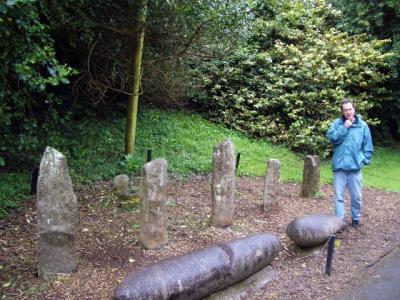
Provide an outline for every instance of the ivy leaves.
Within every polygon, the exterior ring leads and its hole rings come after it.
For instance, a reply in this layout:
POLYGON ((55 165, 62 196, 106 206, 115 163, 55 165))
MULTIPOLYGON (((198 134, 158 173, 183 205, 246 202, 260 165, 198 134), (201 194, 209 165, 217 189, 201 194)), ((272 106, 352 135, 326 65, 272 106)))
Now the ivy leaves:
MULTIPOLYGON (((0 4, 0 37, 4 46, 0 51, 0 59, 2 63, 0 67, 0 114, 0 126, 2 130, 0 137, 2 144, 0 148, 0 165, 6 164, 1 152, 14 152, 18 150, 32 150, 38 145, 37 130, 38 126, 44 127, 45 121, 55 121, 60 119, 52 106, 57 103, 57 98, 48 91, 48 86, 56 86, 62 83, 69 83, 68 77, 77 73, 72 68, 60 63, 56 56, 54 42, 50 36, 48 26, 41 20, 38 7, 40 1, 26 0, 9 0, 0 4)), ((47 125, 51 127, 51 122, 47 125)))

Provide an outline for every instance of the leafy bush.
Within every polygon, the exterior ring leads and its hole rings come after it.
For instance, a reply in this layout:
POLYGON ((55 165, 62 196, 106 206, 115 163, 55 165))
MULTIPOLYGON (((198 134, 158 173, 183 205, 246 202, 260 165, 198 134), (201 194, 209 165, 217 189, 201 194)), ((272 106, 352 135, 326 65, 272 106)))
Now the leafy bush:
POLYGON ((384 83, 389 92, 387 96, 388 100, 384 105, 378 106, 370 113, 382 121, 379 127, 375 132, 383 143, 393 142, 389 139, 394 138, 400 141, 400 87, 399 83, 400 73, 400 2, 396 0, 368 1, 350 0, 331 0, 332 4, 343 11, 343 17, 340 21, 339 26, 344 30, 352 34, 366 33, 373 38, 386 39, 390 39, 390 43, 384 48, 388 52, 392 52, 393 54, 389 61, 391 78, 384 83))
POLYGON ((4 218, 7 213, 8 209, 14 209, 18 208, 19 202, 27 198, 29 193, 28 174, 18 173, 10 173, 6 174, 0 173, 0 183, 1 181, 0 190, 0 219, 4 218))
POLYGON ((387 40, 368 41, 364 35, 352 36, 341 32, 329 26, 339 13, 321 0, 313 5, 289 0, 280 6, 275 6, 272 17, 260 12, 260 16, 254 19, 254 33, 248 47, 239 51, 234 55, 223 61, 211 61, 196 70, 199 79, 198 89, 193 92, 195 100, 208 108, 211 117, 241 131, 263 137, 268 137, 274 142, 287 144, 294 150, 326 156, 329 151, 329 145, 325 137, 325 133, 333 119, 339 116, 339 102, 346 96, 354 97, 358 112, 371 124, 378 123, 377 119, 368 119, 368 111, 380 102, 380 95, 386 91, 380 85, 388 76, 385 72, 387 58, 391 54, 382 54, 380 50, 387 40))
POLYGON ((4 154, 11 155, 20 151, 29 151, 38 147, 39 142, 37 131, 43 128, 44 124, 50 128, 59 118, 56 108, 60 101, 49 91, 49 87, 53 87, 63 83, 69 82, 67 77, 74 73, 71 68, 61 64, 56 58, 53 40, 48 33, 48 28, 40 19, 38 8, 38 1, 27 0, 9 1, 0 2, 0 35, 2 42, 0 53, 0 105, 0 139, 2 143, 0 147, 0 166, 6 163, 4 154))

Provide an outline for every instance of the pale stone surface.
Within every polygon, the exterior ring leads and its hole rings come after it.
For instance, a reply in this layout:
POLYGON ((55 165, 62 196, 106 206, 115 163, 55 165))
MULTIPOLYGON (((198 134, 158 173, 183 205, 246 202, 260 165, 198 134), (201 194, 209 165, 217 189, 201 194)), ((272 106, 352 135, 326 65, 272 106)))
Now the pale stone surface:
POLYGON ((323 243, 328 240, 329 236, 335 234, 343 228, 344 224, 343 220, 335 215, 331 214, 318 214, 314 215, 310 215, 294 219, 294 220, 290 222, 286 229, 287 234, 292 241, 298 245, 304 247, 311 247, 323 243))
POLYGON ((280 274, 276 270, 271 267, 270 264, 259 271, 255 273, 246 279, 238 283, 219 292, 215 293, 210 296, 205 298, 205 300, 245 300, 250 299, 253 293, 266 287, 267 283, 276 278, 280 274))
POLYGON ((38 273, 39 277, 44 277, 54 275, 60 273, 70 273, 76 271, 76 249, 75 242, 79 224, 79 216, 77 200, 73 190, 72 183, 68 171, 67 161, 64 155, 51 147, 46 147, 40 166, 40 170, 37 188, 37 214, 38 248, 37 252, 38 260, 38 273))
POLYGON ((140 184, 140 193, 141 219, 140 240, 143 246, 148 249, 154 249, 166 244, 168 242, 166 220, 166 203, 167 177, 167 163, 165 159, 158 159, 145 164, 142 170, 140 184))
POLYGON ((320 160, 318 156, 307 156, 304 161, 303 179, 302 186, 302 190, 301 195, 304 197, 311 197, 315 196, 319 193, 320 185, 320 160))
POLYGON ((264 211, 268 211, 272 206, 278 203, 280 194, 280 161, 276 159, 269 159, 267 166, 267 173, 265 178, 264 191, 263 203, 264 211))
POLYGON ((122 300, 131 299, 142 300, 153 299, 201 299, 216 292, 243 280, 268 265, 279 253, 281 246, 279 237, 269 234, 257 234, 252 236, 221 243, 178 256, 166 259, 145 267, 128 275, 115 290, 113 298, 122 300))
POLYGON ((113 189, 118 197, 120 197, 126 195, 129 191, 129 178, 128 176, 124 174, 120 174, 113 179, 113 189))
POLYGON ((228 139, 214 148, 213 159, 213 168, 211 188, 212 196, 212 208, 211 225, 218 227, 223 227, 231 225, 233 223, 233 219, 235 204, 235 156, 233 143, 228 139))

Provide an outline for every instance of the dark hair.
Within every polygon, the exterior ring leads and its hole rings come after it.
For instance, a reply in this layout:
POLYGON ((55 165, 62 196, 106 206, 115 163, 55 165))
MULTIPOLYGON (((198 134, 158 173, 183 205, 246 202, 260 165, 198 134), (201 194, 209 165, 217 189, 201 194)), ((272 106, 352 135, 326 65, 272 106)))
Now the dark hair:
POLYGON ((340 104, 340 108, 341 110, 343 109, 343 105, 348 103, 352 104, 353 108, 355 108, 355 106, 352 100, 353 99, 348 98, 344 98, 341 102, 340 104))

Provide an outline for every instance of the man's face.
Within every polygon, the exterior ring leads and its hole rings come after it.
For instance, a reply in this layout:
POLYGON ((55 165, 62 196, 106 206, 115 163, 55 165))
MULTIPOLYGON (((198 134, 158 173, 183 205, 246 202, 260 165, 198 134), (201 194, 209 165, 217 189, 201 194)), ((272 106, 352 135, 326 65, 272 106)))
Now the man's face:
POLYGON ((342 113, 346 120, 354 120, 355 109, 354 108, 352 104, 353 103, 344 103, 342 106, 342 113))

